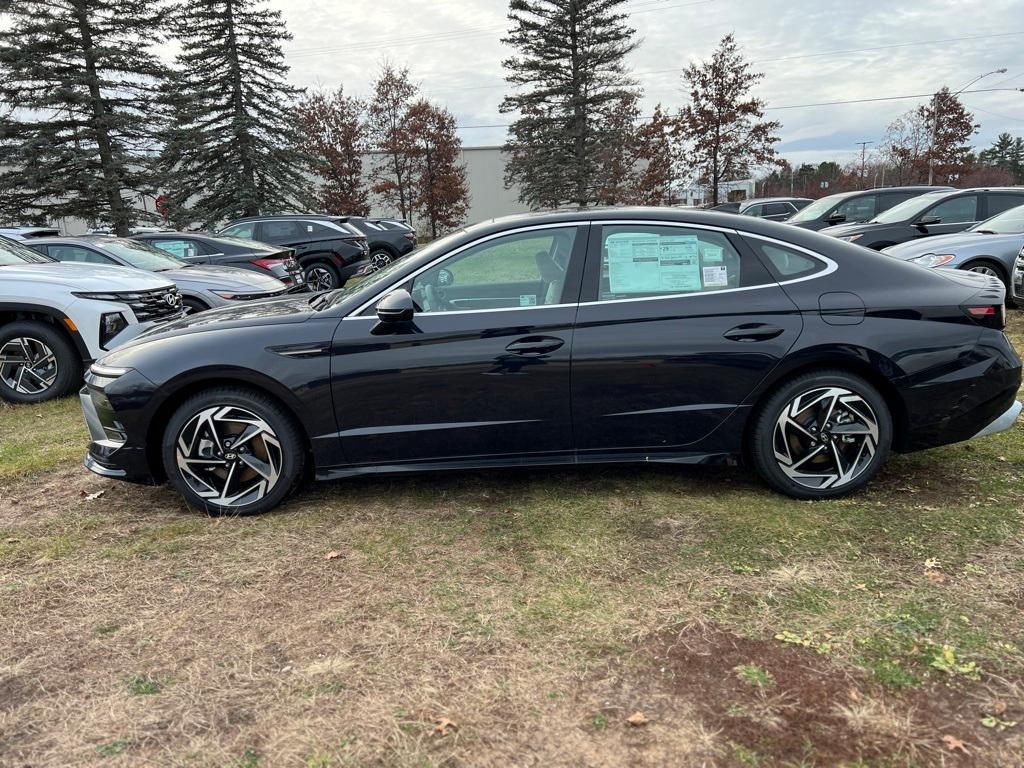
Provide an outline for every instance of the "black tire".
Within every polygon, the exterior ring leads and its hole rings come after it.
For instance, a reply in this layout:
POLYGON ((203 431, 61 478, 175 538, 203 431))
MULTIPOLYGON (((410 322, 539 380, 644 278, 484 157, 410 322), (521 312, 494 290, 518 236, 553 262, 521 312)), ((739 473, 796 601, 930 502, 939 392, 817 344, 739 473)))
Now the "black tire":
MULTIPOLYGON (((889 456, 893 437, 892 417, 887 404, 876 388, 860 377, 840 370, 820 370, 806 373, 784 383, 768 395, 754 415, 753 427, 749 433, 749 455, 759 474, 775 490, 797 499, 824 499, 840 497, 861 490, 875 477, 889 456), (870 434, 832 434, 836 424, 829 420, 819 427, 815 418, 806 430, 780 424, 786 410, 802 396, 808 398, 799 404, 801 418, 810 419, 812 412, 806 403, 814 401, 814 390, 834 387, 847 391, 861 400, 848 399, 848 407, 836 401, 842 415, 852 420, 874 425, 877 438, 870 434), (847 465, 857 472, 844 481, 841 476, 827 487, 809 487, 805 483, 830 474, 826 467, 816 467, 815 462, 833 463, 833 443, 842 459, 861 449, 860 441, 873 444, 874 453, 867 459, 868 448, 863 448, 865 458, 861 461, 850 459, 847 465), (820 468, 821 475, 813 474, 811 479, 803 478, 803 483, 796 480, 783 468, 785 462, 775 454, 777 448, 792 459, 788 466, 790 472, 820 468), (803 446, 805 455, 814 452, 822 454, 801 466, 798 451, 803 446), (852 414, 874 417, 862 420, 854 418, 852 414), (814 431, 817 440, 811 440, 808 430, 814 431), (854 441, 844 445, 843 440, 854 441)), ((839 431, 861 428, 863 424, 839 424, 839 431)))
POLYGON ((983 267, 991 271, 1003 284, 1006 289, 1008 297, 1012 299, 1012 289, 1009 282, 1009 277, 1001 265, 993 261, 986 259, 975 259, 962 265, 959 269, 966 271, 975 271, 976 268, 983 267))
POLYGON ((304 276, 311 291, 317 291, 332 290, 341 286, 340 276, 337 269, 327 261, 313 261, 303 265, 304 276))
MULTIPOLYGON (((66 396, 82 384, 82 358, 70 340, 59 331, 47 323, 39 321, 18 321, 0 326, 0 350, 16 339, 30 339, 48 348, 53 354, 56 374, 51 383, 39 392, 22 392, 7 382, 8 377, 17 383, 15 366, 0 366, 0 397, 9 402, 23 404, 37 403, 66 396)), ((34 379, 34 386, 43 386, 34 379)), ((34 345, 30 345, 30 349, 41 349, 34 345)))
MULTIPOLYGON (((194 395, 179 406, 168 423, 162 439, 162 458, 168 479, 190 506, 212 515, 256 515, 269 511, 279 504, 292 492, 302 475, 305 459, 305 445, 295 418, 275 400, 260 392, 242 387, 218 387, 194 395), (225 414, 231 416, 233 407, 243 409, 266 423, 280 447, 280 457, 276 462, 267 460, 268 464, 277 464, 276 482, 268 486, 262 497, 246 503, 223 504, 202 495, 195 490, 203 480, 187 480, 178 463, 178 440, 186 426, 190 429, 185 438, 195 434, 191 431, 193 420, 206 410, 215 408, 230 409, 225 414)), ((231 462, 242 468, 238 471, 251 478, 233 486, 235 490, 244 489, 247 483, 260 483, 258 476, 241 460, 232 460, 221 470, 226 475, 231 462)), ((219 453, 211 449, 217 456, 231 458, 236 455, 225 442, 226 451, 219 453)), ((257 445, 255 439, 249 442, 255 455, 264 446, 257 445)), ((201 474, 215 483, 224 478, 201 474)), ((229 488, 223 487, 218 500, 229 494, 229 488)), ((197 471, 202 473, 215 471, 200 467, 197 471)), ((246 453, 240 447, 236 453, 246 453)))
POLYGON ((397 255, 390 249, 382 246, 378 246, 372 250, 369 256, 369 261, 373 264, 375 269, 381 269, 388 265, 392 262, 397 259, 397 255))
POLYGON ((182 299, 182 304, 185 310, 186 314, 191 315, 206 311, 211 308, 207 304, 197 299, 187 297, 182 299))

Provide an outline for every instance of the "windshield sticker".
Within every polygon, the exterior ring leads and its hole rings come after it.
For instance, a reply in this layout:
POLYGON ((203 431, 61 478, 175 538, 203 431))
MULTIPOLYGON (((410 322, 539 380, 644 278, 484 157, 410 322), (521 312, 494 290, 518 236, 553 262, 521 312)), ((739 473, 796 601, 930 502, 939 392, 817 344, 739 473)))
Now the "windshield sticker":
POLYGON ((698 291, 702 289, 697 236, 678 236, 662 237, 645 234, 631 235, 615 235, 607 240, 609 280, 610 290, 614 293, 645 293, 698 291))
POLYGON ((519 296, 519 305, 522 307, 533 306, 537 306, 537 296, 533 294, 524 294, 519 296))

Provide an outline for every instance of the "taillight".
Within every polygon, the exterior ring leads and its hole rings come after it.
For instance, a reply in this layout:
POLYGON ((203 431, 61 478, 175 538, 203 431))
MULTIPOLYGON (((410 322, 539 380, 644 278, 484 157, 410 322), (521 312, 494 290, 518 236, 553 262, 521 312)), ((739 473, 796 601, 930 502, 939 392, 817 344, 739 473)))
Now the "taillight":
POLYGON ((993 304, 965 305, 961 308, 967 315, 981 325, 998 330, 1002 330, 1005 326, 1005 306, 1001 303, 997 305, 993 304))
POLYGON ((254 265, 267 270, 271 270, 273 267, 285 264, 285 260, 276 258, 262 258, 250 260, 250 263, 254 265))
POLYGON ((414 243, 416 242, 416 236, 415 232, 410 231, 408 232, 404 232, 403 235, 406 239, 414 243))

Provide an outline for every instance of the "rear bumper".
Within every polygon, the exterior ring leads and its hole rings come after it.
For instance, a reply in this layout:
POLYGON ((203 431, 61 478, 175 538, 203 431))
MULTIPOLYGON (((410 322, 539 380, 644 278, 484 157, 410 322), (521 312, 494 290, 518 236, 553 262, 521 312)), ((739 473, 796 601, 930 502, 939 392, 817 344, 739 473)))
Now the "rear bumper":
POLYGON ((979 431, 972 439, 984 437, 1008 430, 1015 424, 1022 410, 1022 403, 1016 400, 1006 411, 994 420, 986 427, 979 431))

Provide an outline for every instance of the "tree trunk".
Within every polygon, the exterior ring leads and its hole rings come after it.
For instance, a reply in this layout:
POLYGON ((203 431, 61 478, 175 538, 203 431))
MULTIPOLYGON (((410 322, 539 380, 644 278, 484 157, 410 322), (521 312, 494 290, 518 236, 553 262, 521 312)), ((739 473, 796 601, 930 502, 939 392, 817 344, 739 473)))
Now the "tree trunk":
MULTIPOLYGON (((233 129, 239 149, 239 159, 244 180, 250 190, 257 192, 255 171, 250 153, 251 140, 245 124, 247 119, 242 89, 242 76, 238 53, 238 46, 233 13, 233 0, 226 0, 225 5, 228 32, 226 52, 229 62, 232 90, 233 129)), ((260 201, 249 199, 244 210, 244 216, 254 216, 262 214, 260 201)))
POLYGON ((82 42, 83 55, 90 97, 90 105, 95 125, 97 145, 100 157, 104 190, 110 210, 112 226, 115 233, 120 236, 129 235, 130 217, 121 194, 122 183, 117 163, 115 162, 105 106, 100 89, 96 55, 88 16, 87 5, 83 0, 79 0, 74 7, 82 42))
POLYGON ((574 147, 574 190, 575 202, 579 208, 586 208, 590 198, 587 192, 587 175, 585 171, 587 158, 586 145, 586 130, 587 124, 583 94, 584 85, 580 81, 579 25, 578 5, 576 0, 570 0, 570 28, 569 32, 572 93, 573 105, 574 147))

